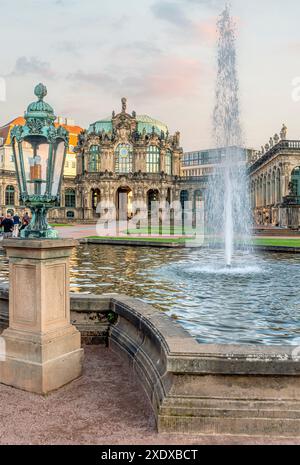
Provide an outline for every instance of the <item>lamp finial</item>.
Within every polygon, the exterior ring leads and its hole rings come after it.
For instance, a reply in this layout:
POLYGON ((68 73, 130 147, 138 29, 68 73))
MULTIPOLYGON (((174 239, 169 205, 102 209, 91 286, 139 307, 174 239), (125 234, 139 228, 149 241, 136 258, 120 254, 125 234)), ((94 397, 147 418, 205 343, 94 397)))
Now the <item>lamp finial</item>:
POLYGON ((35 87, 34 92, 34 94, 38 97, 39 101, 42 101, 43 99, 47 94, 47 89, 45 85, 41 83, 40 83, 35 87))

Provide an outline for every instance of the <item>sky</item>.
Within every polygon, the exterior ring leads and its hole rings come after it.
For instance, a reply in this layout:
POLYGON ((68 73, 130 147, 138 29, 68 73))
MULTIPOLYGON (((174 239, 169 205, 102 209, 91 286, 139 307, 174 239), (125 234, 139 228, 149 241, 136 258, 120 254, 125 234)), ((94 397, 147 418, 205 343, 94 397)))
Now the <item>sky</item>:
MULTIPOLYGON (((121 97, 128 97, 128 112, 135 110, 139 114, 147 114, 168 124, 171 133, 180 130, 184 151, 205 149, 213 146, 211 121, 214 104, 214 89, 216 74, 216 21, 225 4, 223 0, 15 0, 0 0, 1 23, 0 94, 0 126, 23 113, 29 103, 34 100, 33 90, 36 83, 43 82, 48 88, 47 100, 54 108, 56 114, 74 119, 76 124, 86 127, 91 123, 121 110, 121 97)), ((299 0, 231 0, 231 6, 237 29, 237 50, 242 122, 246 146, 258 149, 280 130, 283 123, 288 126, 288 139, 300 139, 300 31, 299 27, 300 5, 299 0)))

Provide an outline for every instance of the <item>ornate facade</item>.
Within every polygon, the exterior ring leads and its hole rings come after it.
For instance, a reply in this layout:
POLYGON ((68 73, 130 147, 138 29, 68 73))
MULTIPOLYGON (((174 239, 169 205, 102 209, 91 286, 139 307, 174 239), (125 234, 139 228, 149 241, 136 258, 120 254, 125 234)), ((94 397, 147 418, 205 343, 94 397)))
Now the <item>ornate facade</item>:
POLYGON ((101 201, 115 205, 119 218, 130 218, 135 212, 133 206, 135 202, 143 202, 150 207, 150 203, 154 200, 170 202, 191 200, 197 196, 201 196, 201 189, 205 189, 205 178, 188 180, 181 177, 181 162, 183 151, 180 145, 180 132, 170 135, 166 125, 145 115, 137 116, 135 112, 127 113, 127 100, 122 98, 122 110, 118 115, 113 112, 111 118, 101 120, 96 122, 80 134, 77 149, 77 174, 74 182, 64 182, 61 206, 55 210, 51 214, 53 220, 61 220, 62 216, 86 222, 94 222, 100 216, 96 206, 101 201))
POLYGON ((262 146, 261 151, 256 153, 250 162, 249 171, 250 177, 251 197, 254 220, 257 225, 267 226, 271 225, 281 227, 296 228, 300 228, 300 141, 296 140, 287 140, 287 129, 284 124, 279 137, 276 133, 265 146, 262 146))

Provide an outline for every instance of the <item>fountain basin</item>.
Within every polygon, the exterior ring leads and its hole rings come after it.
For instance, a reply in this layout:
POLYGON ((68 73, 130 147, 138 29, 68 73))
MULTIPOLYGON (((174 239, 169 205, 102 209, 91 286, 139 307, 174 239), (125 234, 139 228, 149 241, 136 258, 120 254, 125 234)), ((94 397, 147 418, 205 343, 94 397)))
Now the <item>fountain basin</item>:
MULTIPOLYGON (((300 437, 300 352, 293 347, 268 347, 232 345, 200 345, 177 323, 151 306, 137 299, 121 295, 113 294, 102 296, 73 294, 71 298, 71 317, 73 322, 81 332, 85 341, 93 343, 98 334, 97 343, 103 342, 109 343, 112 349, 122 356, 129 369, 138 377, 150 400, 157 420, 157 427, 160 432, 245 435, 283 437, 300 437), (114 323, 110 322, 113 314, 116 318, 114 323)), ((7 288, 2 286, 0 290, 0 321, 7 322, 8 300, 7 288)))

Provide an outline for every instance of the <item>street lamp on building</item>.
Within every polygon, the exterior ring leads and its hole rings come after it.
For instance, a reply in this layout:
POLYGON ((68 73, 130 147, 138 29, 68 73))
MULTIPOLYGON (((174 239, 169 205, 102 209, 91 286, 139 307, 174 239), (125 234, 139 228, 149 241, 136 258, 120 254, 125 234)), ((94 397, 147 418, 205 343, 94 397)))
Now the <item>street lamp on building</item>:
POLYGON ((43 238, 48 239, 57 238, 57 232, 51 228, 47 221, 47 211, 56 206, 59 200, 61 184, 66 154, 69 142, 69 132, 61 126, 54 126, 55 117, 53 109, 48 103, 44 102, 44 98, 47 94, 47 88, 42 84, 38 84, 33 91, 39 100, 29 105, 25 114, 26 125, 17 125, 12 129, 11 138, 17 177, 20 193, 20 198, 23 204, 32 211, 32 219, 30 223, 21 233, 22 238, 43 238))

